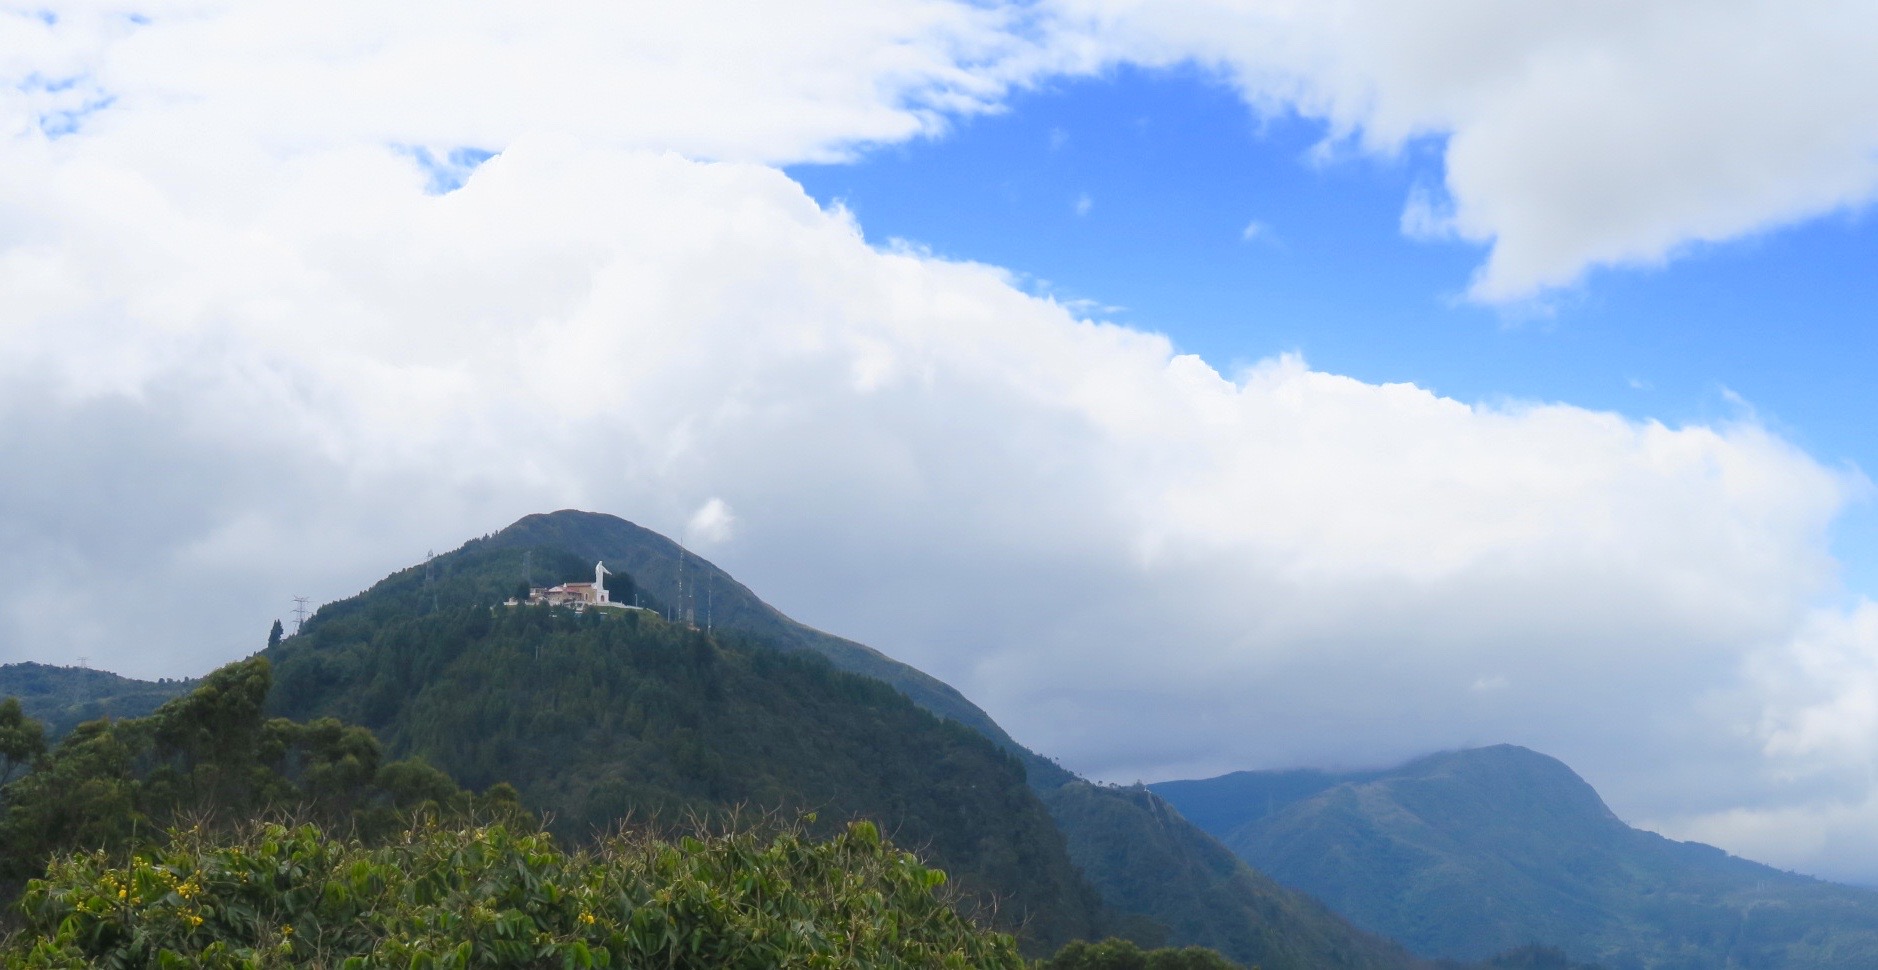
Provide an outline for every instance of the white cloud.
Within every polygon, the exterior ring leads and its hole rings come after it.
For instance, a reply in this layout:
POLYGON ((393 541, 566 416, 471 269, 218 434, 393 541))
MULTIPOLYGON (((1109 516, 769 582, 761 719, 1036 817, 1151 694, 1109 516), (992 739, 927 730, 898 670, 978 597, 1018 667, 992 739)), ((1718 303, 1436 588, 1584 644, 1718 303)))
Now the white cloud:
POLYGON ((712 497, 697 509, 688 520, 684 535, 685 542, 695 548, 707 548, 721 545, 729 541, 733 534, 735 525, 735 516, 728 504, 720 498, 712 497))
POLYGON ((1878 789, 1872 771, 1878 763, 1878 604, 1862 599, 1843 609, 1820 609, 1805 617, 1791 636, 1769 643, 1749 658, 1742 681, 1729 701, 1745 714, 1759 714, 1742 722, 1743 734, 1765 754, 1760 764, 1748 766, 1747 797, 1713 810, 1667 813, 1655 822, 1663 831, 1735 847, 1743 854, 1830 877, 1873 883, 1878 852, 1878 789))
POLYGON ((998 269, 870 248, 844 213, 823 211, 775 169, 522 138, 448 195, 430 195, 393 150, 318 151, 257 172, 255 207, 223 212, 180 206, 156 183, 100 201, 91 187, 136 179, 121 161, 86 180, 4 180, 7 205, 46 246, 8 249, 0 281, 19 309, 5 335, 7 468, 4 642, 144 674, 190 672, 253 647, 293 592, 335 598, 416 557, 534 510, 572 505, 618 512, 668 531, 712 532, 740 510, 724 564, 802 619, 872 642, 962 687, 1028 742, 1103 776, 1129 777, 1264 763, 1377 760, 1470 741, 1520 740, 1564 755, 1607 782, 1681 753, 1658 719, 1688 713, 1731 665, 1784 634, 1832 578, 1822 531, 1855 484, 1751 424, 1679 430, 1559 405, 1470 406, 1406 385, 1368 385, 1280 357, 1229 378, 1151 334, 1087 322, 1020 290, 998 269), (120 607, 75 618, 56 593, 104 572, 120 607))
POLYGON ((1794 4, 1763 0, 1662 0, 1560 4, 1514 4, 1469 0, 1409 4, 1356 0, 1303 4, 1266 0, 1057 0, 1051 6, 1077 44, 1062 44, 1087 59, 1162 64, 1193 60, 1222 69, 1257 108, 1275 113, 1294 110, 1329 122, 1332 141, 1375 153, 1392 154, 1416 138, 1442 141, 1446 191, 1408 199, 1403 226, 1419 235, 1438 231, 1492 245, 1471 292, 1477 300, 1512 301, 1576 281, 1590 267, 1658 264, 1691 244, 1722 241, 1870 202, 1878 188, 1878 58, 1871 57, 1871 38, 1878 35, 1878 6, 1856 0, 1794 4))
MULTIPOLYGON (((1678 429, 1560 405, 1469 405, 1408 385, 1367 385, 1282 356, 1225 376, 1153 334, 1085 321, 994 268, 869 247, 847 213, 824 211, 770 164, 933 131, 955 114, 993 108, 1009 83, 1107 55, 1039 53, 999 10, 923 2, 838 8, 608 7, 559 18, 492 7, 157 5, 147 26, 72 4, 54 19, 0 18, 0 76, 73 80, 0 88, 0 521, 0 659, 73 659, 143 675, 194 673, 255 648, 295 592, 326 600, 525 513, 574 505, 619 513, 670 533, 720 538, 722 564, 801 619, 872 642, 962 687, 1023 739, 1081 769, 1120 779, 1283 763, 1374 761, 1467 742, 1521 741, 1566 757, 1632 814, 1658 818, 1817 808, 1818 788, 1783 788, 1781 772, 1848 777, 1862 763, 1858 649, 1805 633, 1834 580, 1824 529, 1863 481, 1820 465, 1755 422, 1678 429), (416 155, 466 147, 501 153, 438 184, 416 155), (110 609, 72 610, 68 596, 104 582, 110 609), (111 97, 56 140, 41 128, 111 97), (1691 783, 1664 764, 1707 768, 1691 783)), ((1291 96, 1387 145, 1421 129, 1421 109, 1298 83, 1291 96)), ((1348 72, 1356 91, 1396 40, 1358 29, 1348 72)), ((1188 57, 1219 12, 1193 6, 1191 37, 1142 59, 1188 57)), ((1450 182, 1461 232, 1480 209, 1465 179, 1450 182)), ((1296 33, 1308 67, 1316 26, 1296 33)), ((1110 32, 1140 48, 1134 20, 1110 32)))
POLYGON ((1079 217, 1087 215, 1093 209, 1093 199, 1086 193, 1081 193, 1075 199, 1072 206, 1074 213, 1079 217))

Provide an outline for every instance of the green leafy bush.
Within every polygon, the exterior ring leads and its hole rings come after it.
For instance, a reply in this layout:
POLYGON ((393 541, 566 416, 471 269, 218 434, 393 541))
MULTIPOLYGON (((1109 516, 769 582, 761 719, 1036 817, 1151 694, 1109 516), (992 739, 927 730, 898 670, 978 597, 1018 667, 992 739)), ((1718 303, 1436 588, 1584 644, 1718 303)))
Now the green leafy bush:
POLYGON ((956 913, 942 872, 895 848, 868 822, 855 822, 830 839, 817 841, 791 830, 765 838, 749 832, 669 840, 642 833, 621 833, 579 852, 563 852, 548 834, 489 827, 421 826, 377 848, 331 837, 314 827, 258 826, 233 839, 184 830, 118 864, 103 852, 62 857, 28 887, 22 905, 29 924, 0 947, 5 968, 139 967, 552 968, 587 970, 598 967, 773 968, 1024 967, 1012 937, 981 929, 956 913))

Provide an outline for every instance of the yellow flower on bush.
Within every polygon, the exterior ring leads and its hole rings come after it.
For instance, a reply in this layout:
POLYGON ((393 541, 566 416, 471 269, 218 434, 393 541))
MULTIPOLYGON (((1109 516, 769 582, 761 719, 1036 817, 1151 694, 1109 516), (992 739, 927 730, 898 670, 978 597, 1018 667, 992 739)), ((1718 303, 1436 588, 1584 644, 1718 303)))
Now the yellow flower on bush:
POLYGON ((596 917, 589 911, 583 910, 578 916, 578 921, 584 925, 593 925, 596 921, 596 917))

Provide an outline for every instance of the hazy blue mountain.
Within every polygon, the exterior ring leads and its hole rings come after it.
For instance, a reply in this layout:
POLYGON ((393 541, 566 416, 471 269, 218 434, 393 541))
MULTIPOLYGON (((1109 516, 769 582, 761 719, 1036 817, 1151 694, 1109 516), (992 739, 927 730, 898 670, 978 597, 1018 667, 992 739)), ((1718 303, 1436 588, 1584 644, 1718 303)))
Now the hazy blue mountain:
POLYGON ((1149 788, 1178 808, 1183 817, 1212 835, 1222 838, 1249 822, 1341 784, 1371 780, 1382 775, 1377 771, 1351 772, 1331 772, 1309 769, 1275 771, 1243 771, 1203 780, 1179 780, 1151 784, 1149 788))
POLYGON ((1235 773, 1218 779, 1151 786, 1185 813, 1188 805, 1242 859, 1287 885, 1309 892, 1361 927, 1395 938, 1422 955, 1474 960, 1534 941, 1559 946, 1574 959, 1593 960, 1613 970, 1633 968, 1878 968, 1878 893, 1827 883, 1737 858, 1707 845, 1674 841, 1624 825, 1589 785, 1559 761, 1517 746, 1499 746, 1430 756, 1387 771, 1337 775, 1317 773, 1235 773))
POLYGON ((1411 966, 1416 962, 1398 945, 1358 931, 1318 902, 1282 886, 1245 864, 1215 839, 1195 827, 1158 796, 1144 788, 1110 788, 1076 780, 1042 794, 1069 841, 1071 857, 1091 879, 1107 903, 1123 912, 1150 919, 1166 929, 1165 939, 1182 945, 1201 944, 1262 968, 1378 968, 1411 966))

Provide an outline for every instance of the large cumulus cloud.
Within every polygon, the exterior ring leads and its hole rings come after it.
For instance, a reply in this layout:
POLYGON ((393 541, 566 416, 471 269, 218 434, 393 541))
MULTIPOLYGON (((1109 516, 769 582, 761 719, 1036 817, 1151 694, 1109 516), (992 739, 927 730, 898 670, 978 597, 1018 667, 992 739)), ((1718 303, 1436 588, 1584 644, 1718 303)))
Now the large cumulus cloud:
MULTIPOLYGON (((873 643, 960 686, 1024 740, 1085 771, 1120 780, 1261 765, 1372 762, 1468 742, 1523 741, 1578 764, 1632 816, 1709 831, 1793 864, 1818 863, 1827 840, 1765 839, 1742 812, 1812 811, 1860 797, 1862 691, 1876 647, 1855 612, 1837 610, 1826 528, 1864 480, 1822 465, 1753 422, 1674 428, 1548 402, 1455 402, 1410 385, 1369 386, 1283 355, 1224 375, 1152 334, 1087 320, 1014 284, 1007 271, 870 243, 846 212, 822 210, 772 164, 938 131, 950 116, 994 108, 1010 84, 1115 58, 1227 57, 1193 39, 1223 14, 1203 4, 1163 51, 1122 22, 1091 32, 1084 13, 910 2, 796 11, 614 8, 565 19, 474 9, 200 5, 19 11, 3 21, 0 187, 0 658, 90 662, 142 676, 194 673, 253 648, 295 592, 326 599, 528 512, 570 505, 609 511, 710 544, 712 556, 800 619, 873 643)), ((1344 115, 1305 86, 1286 96, 1388 145, 1424 125, 1415 112, 1344 115)))

